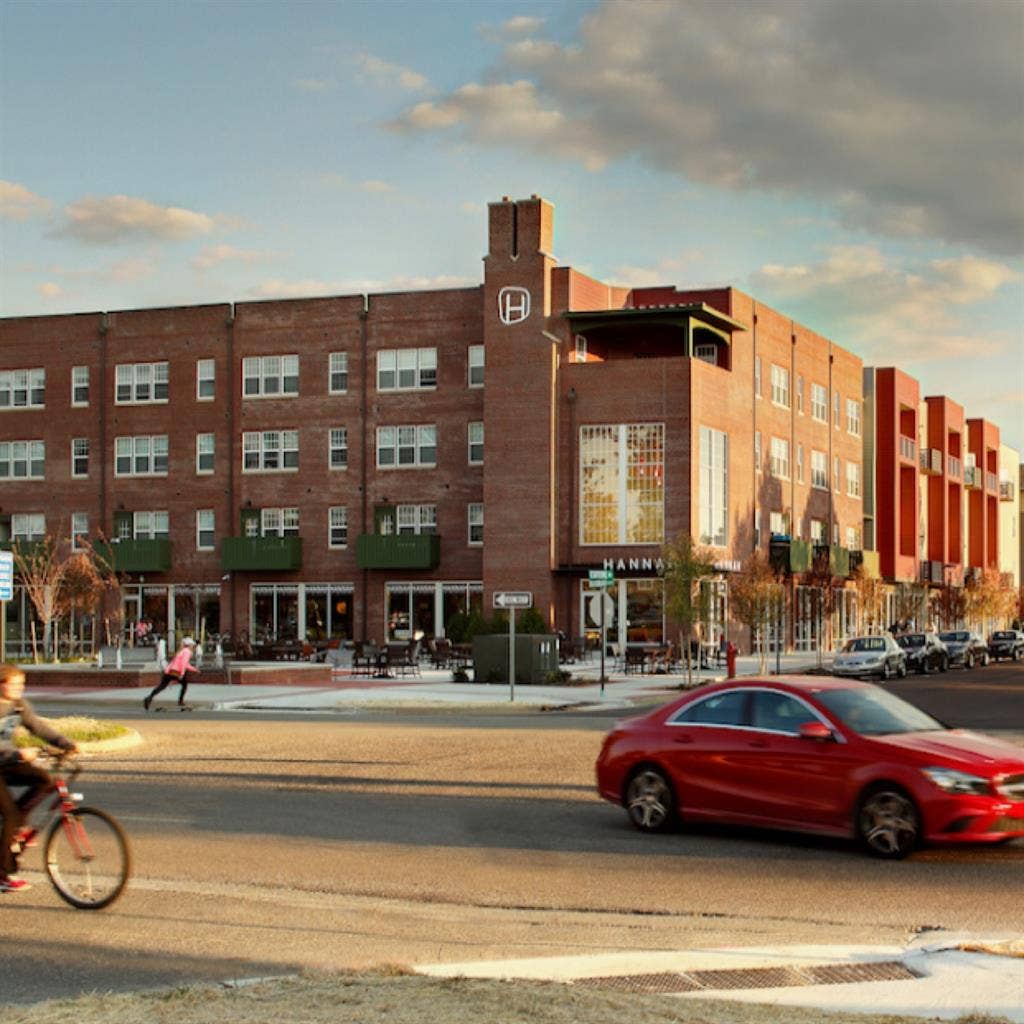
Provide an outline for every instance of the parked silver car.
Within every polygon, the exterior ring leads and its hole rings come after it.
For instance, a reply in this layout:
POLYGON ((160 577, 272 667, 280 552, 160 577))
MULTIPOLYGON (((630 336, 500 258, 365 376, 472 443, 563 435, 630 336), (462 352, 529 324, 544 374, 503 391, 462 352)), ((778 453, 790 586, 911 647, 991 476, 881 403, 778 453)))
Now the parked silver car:
POLYGON ((966 630, 953 630, 939 633, 939 637, 946 646, 950 665, 962 665, 965 669, 970 669, 977 665, 988 665, 990 658, 988 646, 979 634, 966 630))
POLYGON ((906 655, 890 634, 856 637, 849 640, 833 661, 832 672, 835 676, 858 677, 876 675, 885 680, 895 677, 905 677, 907 673, 906 655))
POLYGON ((989 637, 988 646, 992 658, 997 661, 1002 658, 1017 661, 1024 659, 1024 631, 1011 629, 994 631, 989 637))

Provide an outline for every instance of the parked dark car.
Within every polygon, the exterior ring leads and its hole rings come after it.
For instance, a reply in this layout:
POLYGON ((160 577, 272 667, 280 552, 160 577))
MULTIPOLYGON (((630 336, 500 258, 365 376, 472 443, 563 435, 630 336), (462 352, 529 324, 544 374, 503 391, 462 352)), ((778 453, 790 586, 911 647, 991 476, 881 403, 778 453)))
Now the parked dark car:
POLYGON ((971 669, 976 665, 987 665, 990 659, 989 648, 979 634, 966 630, 955 630, 940 633, 939 637, 946 646, 950 665, 960 665, 967 669, 971 669))
POLYGON ((1004 658, 1016 661, 1024 660, 1024 631, 1018 630, 999 630, 993 632, 989 638, 988 647, 992 660, 998 660, 1004 658))
POLYGON ((676 823, 714 822, 805 831, 857 838, 869 852, 884 858, 903 858, 922 842, 951 844, 1004 842, 1024 836, 1024 751, 1015 744, 965 730, 951 729, 877 685, 833 678, 782 677, 746 679, 703 687, 643 716, 618 723, 606 737, 595 767, 600 796, 624 807, 633 826, 644 832, 666 831, 676 823))
POLYGON ((908 669, 924 674, 934 671, 946 671, 950 663, 950 657, 945 645, 936 633, 929 632, 904 633, 896 637, 896 641, 906 652, 908 669))

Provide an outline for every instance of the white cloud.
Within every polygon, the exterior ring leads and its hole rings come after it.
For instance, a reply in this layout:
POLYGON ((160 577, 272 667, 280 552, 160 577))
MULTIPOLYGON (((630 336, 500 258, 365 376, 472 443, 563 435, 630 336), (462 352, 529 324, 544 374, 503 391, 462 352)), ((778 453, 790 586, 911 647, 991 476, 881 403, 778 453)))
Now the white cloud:
POLYGON ((678 257, 666 257, 653 266, 621 265, 615 268, 610 276, 610 283, 620 287, 646 287, 669 284, 684 278, 692 282, 687 287, 700 287, 699 283, 693 281, 695 269, 699 267, 705 255, 699 250, 691 250, 678 257))
POLYGON ((16 221, 23 222, 34 216, 46 213, 50 206, 49 201, 37 195, 24 186, 16 183, 0 180, 0 217, 16 221))
POLYGON ((194 269, 201 271, 206 270, 223 263, 231 263, 254 264, 266 261, 270 257, 267 253, 254 250, 245 250, 226 244, 205 247, 191 260, 191 264, 194 269))
POLYGON ((545 22, 544 18, 528 16, 515 16, 498 25, 488 24, 481 25, 480 34, 488 42, 499 42, 503 40, 514 39, 522 36, 531 35, 541 30, 545 22))
POLYGON ((153 261, 147 258, 137 258, 118 261, 109 268, 107 275, 110 280, 123 283, 140 281, 152 277, 156 271, 156 267, 153 261))
POLYGON ((754 289, 775 305, 798 310, 801 321, 812 323, 828 319, 838 325, 833 340, 859 354, 869 363, 912 365, 962 357, 999 353, 1012 343, 1003 332, 981 332, 970 316, 971 308, 992 298, 999 289, 1020 279, 1020 275, 1001 263, 972 257, 934 261, 911 271, 895 265, 877 248, 869 246, 835 246, 818 265, 766 265, 752 277, 754 289))
POLYGON ((450 289, 477 286, 479 281, 451 275, 431 276, 398 276, 388 279, 353 279, 334 281, 311 279, 288 281, 281 279, 268 279, 249 289, 248 294, 256 298, 290 298, 361 294, 366 293, 450 289))
POLYGON ((334 84, 330 79, 310 78, 295 79, 294 86, 301 91, 319 93, 325 92, 332 88, 334 84))
POLYGON ((995 252, 1019 253, 1024 232, 1024 88, 1019 70, 1024 34, 1019 4, 993 0, 959 4, 928 0, 915 4, 862 0, 857 3, 794 3, 790 0, 678 0, 658 3, 606 0, 582 19, 577 38, 564 45, 535 37, 538 26, 523 24, 524 34, 500 33, 495 38, 512 39, 480 79, 403 112, 390 126, 404 132, 453 133, 475 144, 507 146, 576 160, 593 169, 627 157, 718 188, 765 191, 823 199, 833 204, 846 224, 904 236, 932 237, 981 245, 995 252))
POLYGON ((90 244, 113 244, 126 240, 136 239, 173 241, 210 233, 217 222, 215 217, 178 207, 162 207, 143 199, 121 195, 105 197, 89 196, 68 205, 64 210, 65 220, 56 233, 90 244))
POLYGON ((360 183, 359 187, 362 191, 371 193, 384 194, 397 192, 395 186, 380 180, 365 180, 360 183))
POLYGON ((405 67, 387 62, 377 56, 364 52, 357 56, 356 63, 361 74, 379 84, 390 85, 396 85, 408 91, 421 91, 429 85, 428 79, 420 73, 405 67))
POLYGON ((37 293, 43 298, 49 300, 57 299, 64 295, 64 290, 58 283, 47 281, 36 286, 37 293))

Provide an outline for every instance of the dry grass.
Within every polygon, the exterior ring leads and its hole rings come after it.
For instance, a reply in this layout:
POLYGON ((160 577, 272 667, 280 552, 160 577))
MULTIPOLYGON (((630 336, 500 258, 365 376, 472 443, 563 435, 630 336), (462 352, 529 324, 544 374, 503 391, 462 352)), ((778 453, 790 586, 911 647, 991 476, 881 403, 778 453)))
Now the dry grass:
MULTIPOLYGON (((884 1024, 922 1024, 924 1018, 888 1015, 832 1014, 823 1011, 714 1001, 695 1001, 576 988, 560 984, 424 978, 407 974, 401 966, 370 973, 347 973, 274 979, 232 987, 200 985, 142 994, 95 995, 3 1010, 4 1024, 162 1024, 372 1024, 602 1024, 884 1024)), ((1003 1024, 1005 1019, 973 1014, 959 1018, 958 1024, 1003 1024)))
MULTIPOLYGON (((129 728, 109 721, 102 721, 84 716, 67 716, 62 718, 46 719, 58 732, 77 743, 93 742, 121 737, 128 734, 129 728)), ((18 746, 45 746, 46 742, 30 734, 20 727, 15 736, 15 741, 18 746)))

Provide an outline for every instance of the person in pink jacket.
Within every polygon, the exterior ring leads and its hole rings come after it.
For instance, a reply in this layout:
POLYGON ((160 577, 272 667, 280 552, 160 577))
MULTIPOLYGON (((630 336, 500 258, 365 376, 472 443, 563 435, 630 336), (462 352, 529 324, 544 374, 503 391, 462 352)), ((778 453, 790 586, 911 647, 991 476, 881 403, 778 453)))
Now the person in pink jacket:
POLYGON ((153 698, 168 686, 174 683, 180 683, 180 691, 178 699, 178 709, 185 709, 184 700, 188 684, 188 673, 198 674, 198 669, 191 664, 191 658, 196 645, 194 640, 190 637, 185 637, 181 646, 167 665, 158 684, 143 700, 144 709, 148 711, 153 698))

